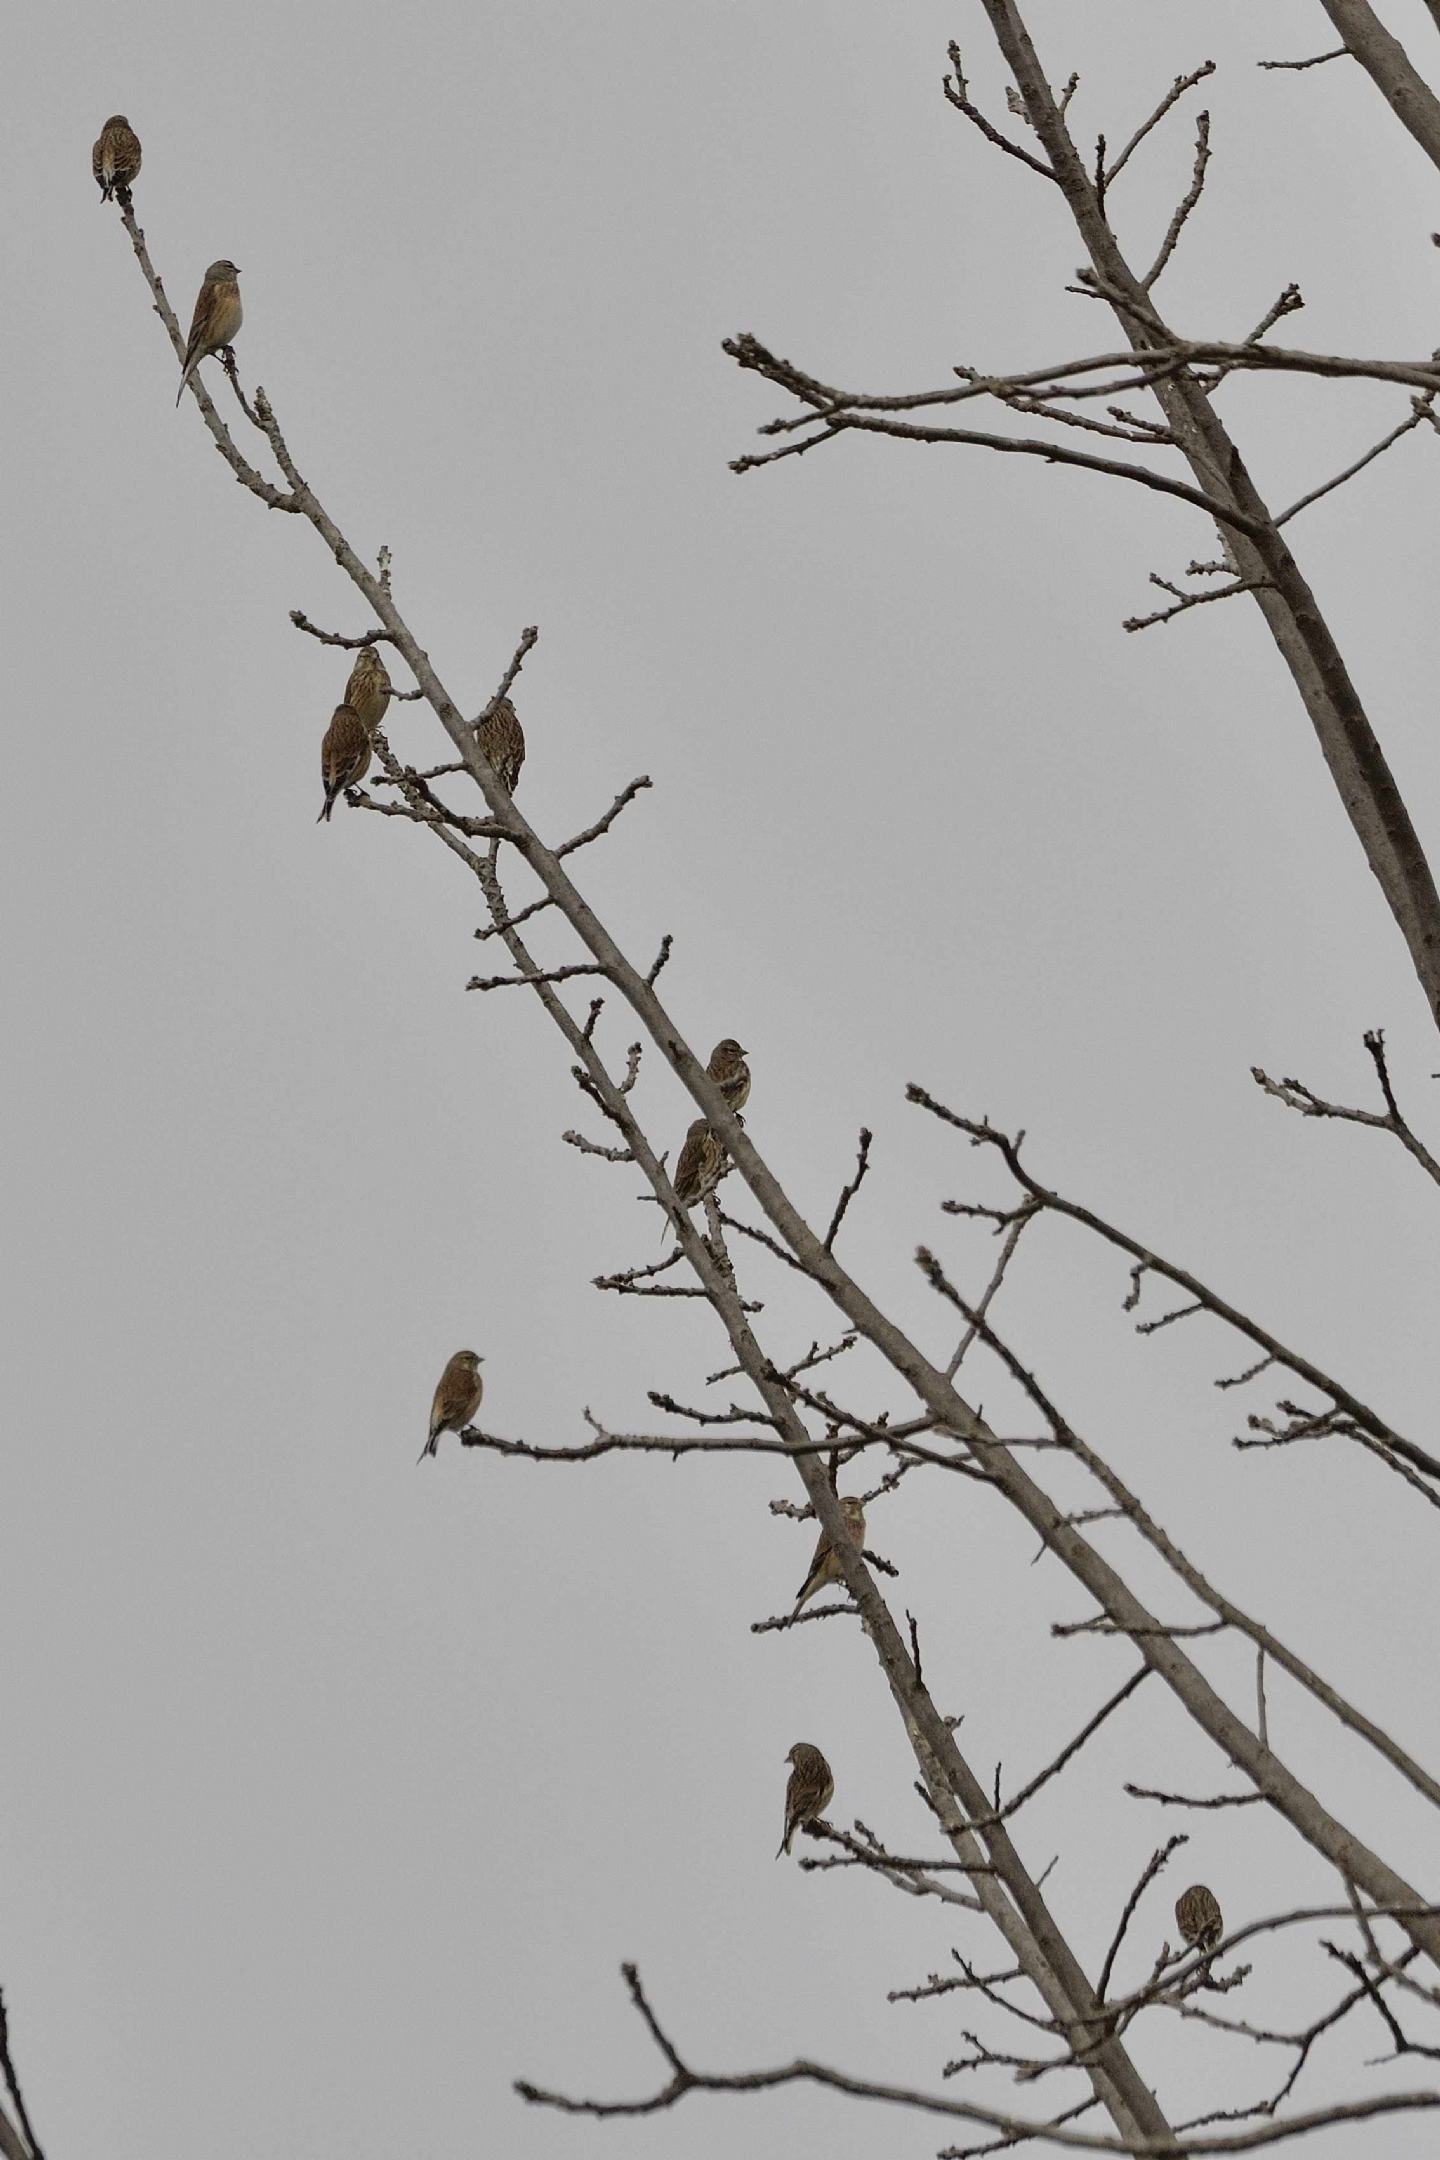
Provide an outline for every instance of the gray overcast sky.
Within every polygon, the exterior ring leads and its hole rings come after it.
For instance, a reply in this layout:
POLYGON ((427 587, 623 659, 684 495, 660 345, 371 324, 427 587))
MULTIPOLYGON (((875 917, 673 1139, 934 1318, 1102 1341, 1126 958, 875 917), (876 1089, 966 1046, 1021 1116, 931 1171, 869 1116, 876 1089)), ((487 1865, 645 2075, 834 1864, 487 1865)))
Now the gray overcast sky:
MULTIPOLYGON (((597 1296, 589 1278, 655 1251, 635 1181, 558 1143, 581 1114, 558 1040, 521 1000, 465 997, 479 898, 423 835, 343 810, 319 830, 318 741, 346 670, 285 618, 367 626, 315 537, 240 491, 211 450, 87 160, 101 120, 124 109, 145 143, 136 208, 181 319, 213 256, 243 267, 242 369, 273 396, 301 464, 364 554, 391 545, 397 596, 452 691, 478 709, 527 622, 543 633, 522 681, 526 813, 552 839, 584 826, 634 773, 657 783, 584 865, 585 889, 639 957, 672 930, 671 1007, 702 1048, 733 1029, 753 1051, 752 1132, 812 1219, 825 1220, 864 1121, 877 1129, 873 1178, 848 1227, 850 1265, 932 1345, 946 1336, 910 1262, 922 1237, 978 1288, 992 1250, 936 1211, 983 1172, 900 1098, 907 1079, 1032 1133, 1035 1166, 1198 1270, 1422 1433, 1433 1420, 1436 1230, 1423 1179, 1379 1137, 1290 1119, 1249 1081, 1252 1062, 1364 1099, 1363 1028, 1386 1026, 1398 1082, 1423 1119, 1437 1057, 1419 993, 1272 646, 1244 602, 1129 639, 1119 626, 1214 536, 1180 504, 1018 461, 858 441, 740 480, 725 468, 782 403, 718 350, 740 328, 834 381, 893 390, 940 382, 954 363, 1027 366, 1113 343, 1108 317, 1063 292, 1079 243, 1045 186, 987 151, 939 95, 947 38, 959 36, 992 112, 1001 78, 974 6, 471 4, 79 4, 23 9, 11 34, 6 613, 7 1433, 0 1545, 0 1986, 49 2160, 509 2155, 931 2152, 934 2128, 795 2092, 608 2128, 524 2110, 509 2080, 640 2093, 659 2075, 615 1970, 636 1956, 678 2038, 719 2069, 813 2053, 864 2072, 933 2079, 967 2019, 883 1996, 992 1943, 870 1883, 773 1864, 788 1745, 816 1739, 837 1767, 836 1818, 923 1841, 908 1756, 873 1660, 844 1624, 752 1638, 801 1578, 812 1536, 767 1511, 795 1489, 761 1463, 528 1468, 456 1452, 415 1468, 433 1379, 458 1342, 484 1350, 494 1428, 558 1442, 582 1436, 581 1407, 638 1428, 649 1386, 696 1396, 724 1347, 704 1312, 597 1296)), ((1294 278, 1308 345, 1406 355, 1435 346, 1437 178, 1356 71, 1260 74, 1253 62, 1334 42, 1310 0, 1036 0, 1026 13, 1054 78, 1081 69, 1076 126, 1119 142, 1174 75, 1212 56, 1215 166, 1164 298, 1187 331, 1242 336, 1294 278)), ((1216 1576, 1429 1761, 1440 1755, 1432 1517, 1354 1453, 1234 1456, 1215 1332, 1136 1343, 1118 1309, 1125 1277, 1055 1231, 1006 1294, 1005 1322, 1079 1421, 1216 1576)), ((980 1768, 1019 1781, 1124 1673, 1118 1648, 1048 1641, 1085 1601, 996 1505, 910 1480, 872 1526, 925 1630, 927 1673, 980 1768)), ((1294 531, 1425 837, 1436 843, 1434 438, 1423 433, 1294 531)), ((1214 1789, 1225 1766, 1148 1690, 1021 1840, 1093 1971, 1127 1887, 1172 1821, 1118 1796, 1118 1780, 1214 1789)), ((1290 500, 1404 415, 1403 393, 1238 381, 1225 407, 1271 501, 1290 500)), ((1281 1689, 1276 1736, 1337 1811, 1432 1883, 1433 1824, 1281 1689)), ((1251 1810, 1195 1820, 1183 1858, 1239 1914, 1332 1895, 1332 1880, 1251 1810)), ((1220 2058, 1190 2029, 1156 2031, 1138 2053, 1177 2115, 1264 2090, 1274 2064, 1220 2058)), ((1190 170, 1191 122, 1178 118, 1137 159, 1116 214, 1137 256, 1152 249, 1190 170)), ((1332 1988, 1326 1961, 1265 1950, 1244 2014, 1294 2024, 1332 1988)), ((768 1347, 794 1355, 831 1320, 758 1268, 768 1347)), ((1370 2088, 1375 2027, 1349 2027, 1309 2094, 1370 2088)), ((690 1114, 676 1085, 647 1065, 641 1106, 671 1145, 690 1114)), ((1386 9, 1432 75, 1440 52, 1420 0, 1386 9)), ((1137 1971, 1161 1939, 1178 1879, 1145 1906, 1137 1971)), ((428 762, 438 734, 407 707, 392 739, 428 762)), ((1234 1650, 1209 1660, 1243 1700, 1249 1666, 1234 1650)), ((1384 2130, 1386 2153, 1431 2149, 1416 2124, 1384 2130)))

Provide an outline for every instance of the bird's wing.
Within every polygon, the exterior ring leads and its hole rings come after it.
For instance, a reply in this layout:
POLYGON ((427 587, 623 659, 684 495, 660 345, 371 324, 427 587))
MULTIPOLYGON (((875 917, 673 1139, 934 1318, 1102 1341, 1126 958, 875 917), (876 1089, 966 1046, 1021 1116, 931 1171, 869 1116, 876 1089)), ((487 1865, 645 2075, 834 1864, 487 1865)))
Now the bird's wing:
POLYGON ((822 1530, 813 1555, 809 1570, 796 1599, 796 1610, 829 1579, 833 1557, 832 1549, 827 1535, 822 1530))

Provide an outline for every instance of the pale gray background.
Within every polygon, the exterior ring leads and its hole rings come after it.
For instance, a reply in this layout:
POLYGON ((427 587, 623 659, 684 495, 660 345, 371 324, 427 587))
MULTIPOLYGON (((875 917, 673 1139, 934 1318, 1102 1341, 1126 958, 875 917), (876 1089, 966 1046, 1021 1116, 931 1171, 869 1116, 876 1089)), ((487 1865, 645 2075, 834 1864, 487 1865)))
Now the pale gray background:
MULTIPOLYGON (((1252 1061, 1363 1097, 1362 1028, 1385 1024, 1404 1097, 1425 1118, 1437 1052, 1414 981, 1270 643, 1244 602, 1127 640, 1118 624, 1214 536, 1183 508, 1083 476, 963 453, 854 442, 742 481, 725 468, 781 402, 718 351, 742 327, 840 382, 911 389, 966 361, 1019 367, 1114 343, 1108 315, 1061 292, 1080 250, 1057 197, 982 147, 938 91, 951 34, 997 110, 994 47, 970 5, 254 5, 236 12, 142 0, 24 10, 8 125, 5 892, 7 1377, 0 1573, 0 1984, 50 2160, 426 2156, 933 2151, 945 2130, 798 2092, 609 2128, 524 2111, 510 2078, 640 2093, 660 2074, 615 1977, 636 1956, 676 2033, 705 2065, 741 2068, 807 2050, 880 2075, 934 2077, 970 2018, 956 2004, 889 2010, 883 1993, 992 1940, 870 1883, 773 1865, 787 1745, 802 1733, 831 1753, 838 1801, 903 1846, 926 1836, 898 1726, 870 1655, 841 1622, 755 1640, 748 1623, 788 1602, 811 1538, 766 1511, 792 1485, 761 1463, 528 1468, 455 1452, 415 1469, 433 1378, 458 1341, 486 1351, 492 1424, 555 1442, 581 1437, 580 1407, 642 1425, 647 1385, 695 1394, 724 1351, 705 1312, 601 1299, 588 1278, 653 1254, 636 1182, 558 1144, 579 1111, 557 1040, 528 1003, 464 996, 479 898, 421 835, 357 814, 317 831, 317 744, 346 666, 287 627, 290 606, 358 631, 365 619, 311 533, 241 494, 204 437, 87 156, 117 106, 144 138, 138 214, 183 319, 205 263, 228 252, 244 269, 243 369, 271 391, 305 470, 364 552, 392 545, 397 594, 452 690, 478 708, 528 621, 543 633, 522 683, 528 815, 559 839, 643 770, 657 781, 583 876, 638 956, 673 929, 672 1006, 701 1048, 733 1028, 753 1050, 752 1132, 820 1222, 870 1121, 875 1174, 846 1234, 852 1265, 939 1349, 947 1331, 909 1262, 923 1236, 977 1287, 993 1251, 936 1212, 977 1166, 900 1098, 907 1078, 1032 1131, 1035 1164, 1200 1270, 1431 1438, 1435 1196, 1384 1140, 1289 1119, 1249 1082, 1252 1061)), ((1120 141, 1177 72, 1215 56, 1213 180, 1163 299, 1185 329, 1241 336, 1292 277, 1310 300, 1295 342, 1411 355, 1437 344, 1437 178, 1357 73, 1257 74, 1253 61, 1334 42, 1316 5, 1037 0, 1027 13, 1053 77, 1082 69, 1076 126, 1120 141)), ((1234 1457, 1212 1375, 1243 1362, 1212 1329, 1136 1344, 1117 1310, 1124 1270, 1049 1232, 1000 1310, 1055 1390, 1203 1562, 1433 1762, 1434 1516, 1354 1452, 1234 1457)), ((927 1668, 979 1766, 1022 1778, 1127 1669, 1118 1647, 1048 1647, 1047 1625, 1087 1605, 996 1503, 914 1479, 874 1526, 926 1628, 927 1668)), ((1437 837, 1434 437, 1423 434, 1295 532, 1424 834, 1437 837)), ((1225 1767, 1148 1688, 1020 1841, 1093 1968, 1126 1888, 1172 1820, 1115 1795, 1120 1777, 1213 1789, 1225 1767)), ((1288 501, 1404 414, 1403 393, 1236 382, 1224 400, 1264 489, 1288 501)), ((1141 1915, 1136 1969, 1195 1872, 1240 1916, 1335 1887, 1253 1810, 1187 1822, 1195 1841, 1141 1915)), ((1434 1822, 1278 1687, 1275 1735, 1325 1796, 1434 1888, 1434 1822)), ((1229 2086, 1199 2034, 1156 2028, 1138 2052, 1179 2114, 1264 2090, 1280 2071, 1247 2055, 1229 2086)), ((1150 145, 1115 205, 1144 257, 1190 172, 1191 119, 1150 145)), ((1297 2024, 1339 1985, 1320 1955, 1261 1949, 1247 2014, 1297 2024)), ((1356 2020, 1301 2095, 1370 2088, 1375 2020, 1356 2020)), ((769 1346, 793 1354, 830 1320, 758 1271, 769 1346)), ((641 1106, 672 1143, 690 1113, 672 1081, 647 1069, 641 1106)), ((1325 2147, 1420 2153, 1434 2136, 1419 2118, 1325 2147)), ((1434 75, 1440 48, 1418 0, 1386 12, 1434 75)), ((407 755, 436 755, 435 728, 407 711, 392 732, 407 755)), ((1211 1658, 1245 1699, 1248 1658, 1211 1658)))

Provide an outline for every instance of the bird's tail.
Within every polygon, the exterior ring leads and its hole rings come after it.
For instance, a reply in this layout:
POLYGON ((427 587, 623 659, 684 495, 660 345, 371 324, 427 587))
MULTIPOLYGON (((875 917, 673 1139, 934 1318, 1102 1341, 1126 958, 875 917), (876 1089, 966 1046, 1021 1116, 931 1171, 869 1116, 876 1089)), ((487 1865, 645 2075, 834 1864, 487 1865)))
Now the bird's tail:
POLYGON ((102 201, 110 201, 114 197, 115 183, 113 179, 107 181, 102 180, 101 186, 102 190, 102 201))
POLYGON ((183 369, 179 387, 177 391, 176 405, 177 409, 184 390, 199 363, 201 355, 197 354, 186 359, 183 369))
POLYGON ((439 1430, 431 1433, 417 1460, 417 1464, 424 1461, 427 1456, 437 1456, 438 1450, 439 1430))
POLYGON ((775 1856, 777 1858, 788 1854, 796 1825, 794 1821, 789 1821, 786 1827, 785 1834, 775 1856))
POLYGON ((327 793, 323 807, 317 818, 317 822, 329 822, 337 794, 327 793))
POLYGON ((796 1597, 792 1612, 792 1618, 813 1597, 829 1578, 825 1571, 825 1561, 830 1556, 826 1554, 812 1568, 796 1597))

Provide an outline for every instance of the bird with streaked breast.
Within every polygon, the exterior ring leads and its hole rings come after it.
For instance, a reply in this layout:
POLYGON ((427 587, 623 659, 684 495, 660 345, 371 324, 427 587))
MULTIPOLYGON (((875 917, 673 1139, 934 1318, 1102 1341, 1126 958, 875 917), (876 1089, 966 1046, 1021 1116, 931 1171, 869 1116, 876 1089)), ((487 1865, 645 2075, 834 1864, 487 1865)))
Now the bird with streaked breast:
MULTIPOLYGON (((677 1201, 687 1213, 714 1191, 726 1162, 725 1148, 704 1118, 697 1118, 689 1127, 677 1161, 672 1180, 677 1201)), ((667 1216, 662 1229, 662 1237, 672 1227, 667 1216)))
POLYGON ((834 1792, 834 1780, 830 1765, 819 1748, 810 1743, 796 1742, 788 1752, 785 1760, 793 1765, 786 1789, 784 1833, 775 1858, 789 1853, 795 1832, 803 1823, 812 1822, 821 1817, 834 1792))
POLYGON ((524 732, 512 701, 506 696, 499 699, 492 710, 476 726, 476 740, 480 751, 491 765, 507 793, 514 795, 526 755, 526 744, 524 732))
POLYGON ((140 141, 125 116, 117 114, 106 121, 92 149, 92 173, 101 190, 102 201, 109 201, 118 194, 122 202, 128 202, 130 188, 141 169, 142 155, 140 141))
POLYGON ((1211 1949, 1223 1938, 1224 1926, 1221 1909, 1212 1891, 1205 1884, 1194 1884, 1182 1893, 1175 1906, 1176 1923, 1187 1943, 1203 1951, 1211 1949))
POLYGON ((358 652, 347 682, 343 702, 356 713, 368 737, 372 739, 385 718, 393 687, 384 661, 374 644, 364 647, 358 652))
POLYGON ((324 802, 317 821, 330 822, 334 805, 342 791, 359 783, 368 769, 371 757, 371 741, 357 713, 348 703, 336 707, 322 741, 321 762, 324 802))
POLYGON ((746 1060, 746 1052, 735 1038, 723 1038, 714 1048, 706 1068, 708 1076, 715 1082, 730 1109, 738 1114, 748 1100, 751 1088, 751 1072, 746 1060))

